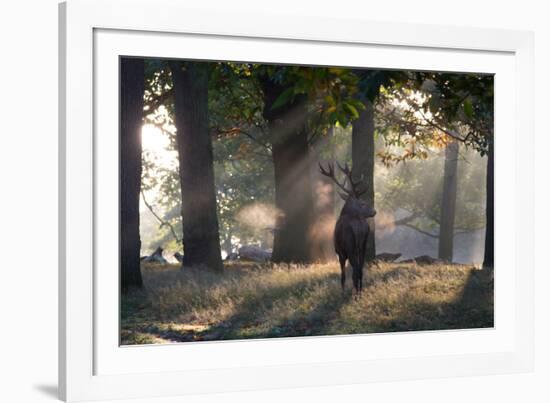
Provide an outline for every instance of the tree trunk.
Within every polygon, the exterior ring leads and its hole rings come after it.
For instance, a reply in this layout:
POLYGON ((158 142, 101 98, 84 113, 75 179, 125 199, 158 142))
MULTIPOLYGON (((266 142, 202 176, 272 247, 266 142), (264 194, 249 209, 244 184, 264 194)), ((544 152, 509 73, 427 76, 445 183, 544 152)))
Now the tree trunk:
MULTIPOLYGON (((360 114, 358 119, 352 122, 352 164, 354 180, 358 180, 363 177, 366 192, 361 196, 369 205, 375 208, 374 191, 374 172, 375 150, 374 134, 375 130, 374 119, 374 108, 372 102, 368 100, 364 100, 365 108, 360 114)), ((375 241, 375 227, 374 220, 369 220, 370 232, 367 242, 366 259, 367 262, 374 260, 376 254, 375 241)))
POLYGON ((140 233, 139 201, 141 185, 141 156, 142 152, 141 135, 144 101, 144 60, 135 58, 122 58, 120 68, 121 79, 120 102, 120 219, 120 247, 121 287, 123 292, 127 291, 130 286, 142 287, 142 280, 140 266, 140 250, 141 246, 140 233))
POLYGON ((310 233, 313 201, 311 192, 312 188, 310 172, 309 149, 306 127, 307 119, 306 98, 298 96, 294 100, 276 109, 272 108, 273 103, 286 88, 273 82, 269 77, 263 76, 260 80, 264 96, 264 117, 268 123, 272 144, 272 156, 274 165, 275 183, 275 202, 280 214, 274 236, 272 262, 311 262, 310 233))
POLYGON ((492 139, 489 144, 486 179, 486 227, 485 246, 483 268, 492 269, 494 266, 494 145, 492 139))
POLYGON ((174 89, 175 125, 177 129, 177 142, 180 180, 182 196, 182 214, 184 249, 186 260, 186 266, 200 266, 215 271, 223 270, 221 255, 214 176, 212 143, 208 130, 208 76, 207 65, 195 62, 170 62, 174 89))
POLYGON ((312 202, 308 158, 308 144, 305 132, 300 132, 291 137, 287 135, 285 140, 278 139, 273 145, 272 153, 273 157, 275 178, 275 190, 276 206, 281 212, 275 233, 272 260, 274 262, 307 262, 311 261, 310 252, 309 232, 311 224, 311 216, 312 202))
POLYGON ((310 165, 313 184, 313 211, 315 216, 310 233, 311 237, 312 259, 316 261, 324 262, 335 259, 333 236, 336 219, 335 212, 335 198, 336 194, 333 181, 326 176, 321 174, 319 167, 319 163, 326 167, 328 163, 333 163, 335 158, 333 147, 331 143, 334 128, 330 128, 325 136, 322 136, 313 146, 311 152, 312 161, 310 165))
POLYGON ((446 146, 445 153, 445 159, 443 185, 443 192, 441 201, 440 214, 439 249, 438 257, 444 261, 452 262, 453 256, 454 227, 456 206, 457 186, 457 172, 458 160, 459 142, 453 141, 446 146))

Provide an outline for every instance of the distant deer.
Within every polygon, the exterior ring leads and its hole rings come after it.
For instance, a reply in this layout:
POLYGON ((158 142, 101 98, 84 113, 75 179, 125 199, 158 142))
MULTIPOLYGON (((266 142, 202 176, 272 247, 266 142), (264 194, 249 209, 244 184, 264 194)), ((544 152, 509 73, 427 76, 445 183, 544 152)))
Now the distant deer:
POLYGON ((344 173, 345 179, 343 183, 339 182, 335 175, 334 164, 330 163, 326 169, 319 163, 320 170, 322 174, 332 179, 335 183, 344 193, 338 192, 345 202, 335 226, 334 235, 334 243, 335 251, 338 256, 341 269, 341 282, 342 290, 345 290, 345 270, 346 260, 349 260, 353 270, 352 275, 353 285, 357 296, 361 294, 362 289, 363 267, 365 259, 367 240, 369 235, 370 229, 367 218, 376 216, 376 211, 364 201, 360 199, 361 195, 366 192, 366 189, 359 190, 363 180, 354 181, 352 175, 352 171, 347 164, 343 167, 338 163, 339 169, 344 173), (349 183, 349 187, 345 186, 349 183))

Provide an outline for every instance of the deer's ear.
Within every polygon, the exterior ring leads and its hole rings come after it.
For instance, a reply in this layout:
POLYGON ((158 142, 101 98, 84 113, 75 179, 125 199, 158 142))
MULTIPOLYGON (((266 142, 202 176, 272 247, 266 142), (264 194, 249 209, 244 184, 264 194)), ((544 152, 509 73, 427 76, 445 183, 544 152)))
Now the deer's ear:
POLYGON ((348 197, 349 196, 340 192, 337 192, 341 198, 345 201, 346 201, 348 197))

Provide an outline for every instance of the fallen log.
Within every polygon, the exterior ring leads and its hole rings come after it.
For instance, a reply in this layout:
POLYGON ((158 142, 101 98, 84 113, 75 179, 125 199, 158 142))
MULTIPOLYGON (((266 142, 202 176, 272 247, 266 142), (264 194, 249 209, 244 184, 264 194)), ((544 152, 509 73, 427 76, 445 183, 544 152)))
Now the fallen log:
POLYGON ((420 265, 437 264, 443 263, 443 261, 439 259, 434 258, 428 255, 423 255, 410 259, 404 260, 398 263, 415 263, 420 265))
POLYGON ((239 259, 245 260, 249 260, 259 262, 268 262, 271 258, 271 252, 264 250, 258 246, 252 245, 245 245, 238 249, 239 259))
POLYGON ((386 262, 392 262, 400 258, 403 255, 400 253, 381 253, 377 255, 376 254, 375 258, 377 261, 386 262))

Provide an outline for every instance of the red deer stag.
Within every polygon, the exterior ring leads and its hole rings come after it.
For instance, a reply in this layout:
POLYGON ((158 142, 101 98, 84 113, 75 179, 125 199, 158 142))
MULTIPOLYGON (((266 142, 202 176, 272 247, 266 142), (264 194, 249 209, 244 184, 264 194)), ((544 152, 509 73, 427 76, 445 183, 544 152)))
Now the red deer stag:
POLYGON ((341 281, 342 291, 345 287, 345 270, 346 260, 349 260, 353 270, 352 275, 353 285, 357 296, 361 294, 362 288, 363 267, 365 259, 367 240, 369 235, 370 229, 367 218, 376 216, 376 211, 364 201, 359 198, 367 189, 360 190, 363 180, 354 181, 352 175, 352 171, 347 164, 343 167, 338 163, 339 169, 344 173, 345 179, 343 183, 338 181, 335 174, 334 165, 329 162, 327 170, 319 163, 320 170, 322 174, 332 179, 335 183, 344 193, 338 192, 345 202, 335 226, 334 233, 334 243, 335 251, 339 259, 341 270, 341 281), (349 187, 345 186, 349 183, 349 187))

